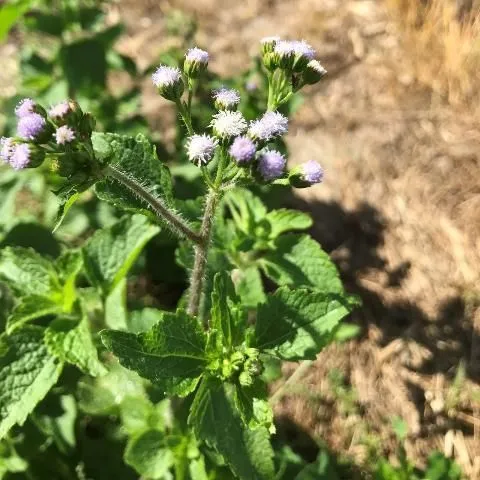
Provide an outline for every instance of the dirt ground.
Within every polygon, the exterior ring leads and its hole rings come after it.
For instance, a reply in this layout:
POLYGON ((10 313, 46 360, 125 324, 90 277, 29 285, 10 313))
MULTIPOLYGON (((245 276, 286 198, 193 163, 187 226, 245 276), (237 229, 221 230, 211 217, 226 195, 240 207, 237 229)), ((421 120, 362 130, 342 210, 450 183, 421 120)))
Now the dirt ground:
MULTIPOLYGON (((297 193, 296 206, 310 211, 316 220, 312 232, 332 254, 350 291, 360 294, 365 304, 352 320, 363 327, 358 339, 328 348, 277 405, 278 417, 287 417, 315 440, 325 442, 333 451, 366 463, 380 455, 394 455, 396 446, 391 419, 399 416, 408 424, 407 453, 421 466, 433 448, 456 458, 470 479, 480 479, 480 235, 480 136, 478 108, 454 106, 417 81, 411 58, 397 23, 380 0, 222 0, 187 0, 153 1, 123 0, 110 9, 111 19, 121 17, 129 31, 120 48, 146 66, 166 47, 165 17, 173 9, 179 9, 197 19, 199 30, 195 41, 213 54, 211 68, 226 75, 241 71, 256 51, 260 37, 276 34, 291 38, 303 38, 313 45, 329 73, 327 80, 307 91, 305 102, 292 122, 288 138, 292 164, 312 158, 319 160, 326 170, 326 183, 297 193)), ((164 128, 165 102, 146 84, 144 110, 158 128, 164 128)), ((285 366, 285 378, 292 372, 296 365, 285 366)))
MULTIPOLYGON (((287 417, 316 440, 325 442, 336 452, 366 463, 380 454, 393 455, 396 447, 391 418, 400 417, 408 424, 407 452, 420 466, 433 448, 455 457, 470 479, 480 478, 480 297, 478 287, 480 260, 480 183, 480 138, 478 108, 454 106, 417 81, 414 66, 397 23, 381 1, 301 0, 249 0, 245 1, 181 0, 145 3, 130 1, 113 10, 129 24, 130 36, 122 46, 129 54, 151 62, 165 41, 164 16, 173 9, 180 9, 198 20, 197 43, 214 54, 211 68, 225 74, 240 71, 256 50, 261 37, 274 34, 292 38, 304 38, 317 48, 319 57, 329 72, 326 82, 307 91, 305 102, 293 121, 288 138, 292 164, 312 158, 320 160, 326 169, 326 183, 298 193, 297 206, 310 210, 316 221, 312 232, 332 254, 350 291, 361 294, 365 305, 353 320, 363 327, 359 339, 327 349, 277 406, 278 417, 287 417)), ((154 117, 163 104, 147 86, 147 112, 154 117)), ((286 378, 294 369, 294 364, 285 367, 286 378)))

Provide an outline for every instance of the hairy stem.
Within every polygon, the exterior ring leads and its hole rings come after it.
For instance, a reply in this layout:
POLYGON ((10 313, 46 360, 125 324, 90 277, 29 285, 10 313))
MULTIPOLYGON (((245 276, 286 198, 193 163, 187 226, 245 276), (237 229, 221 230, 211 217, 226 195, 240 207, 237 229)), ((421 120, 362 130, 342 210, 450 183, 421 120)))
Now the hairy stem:
POLYGON ((216 209, 220 196, 219 192, 212 189, 208 193, 205 205, 204 213, 201 230, 202 241, 195 246, 195 251, 194 264, 190 281, 190 293, 188 307, 188 313, 193 316, 197 316, 203 292, 208 252, 211 239, 212 228, 216 209))
POLYGON ((113 165, 108 165, 103 172, 107 175, 111 177, 126 187, 136 196, 147 203, 155 213, 159 219, 167 224, 173 232, 183 238, 187 238, 196 244, 202 244, 202 236, 190 228, 182 218, 178 214, 163 203, 162 200, 157 198, 128 175, 113 165))
POLYGON ((200 234, 202 241, 195 246, 195 252, 194 263, 192 273, 190 280, 190 291, 188 307, 188 313, 193 316, 197 316, 198 314, 204 288, 208 252, 211 240, 212 230, 216 209, 220 200, 222 195, 221 186, 223 178, 223 174, 228 158, 225 149, 222 148, 214 184, 207 195, 200 234))
MULTIPOLYGON (((194 132, 191 120, 191 115, 187 106, 183 103, 181 99, 179 99, 174 103, 176 103, 178 111, 187 129, 188 133, 190 136, 194 134, 194 132)), ((190 98, 191 93, 189 91, 189 97, 188 101, 190 104, 191 100, 191 96, 190 98)))

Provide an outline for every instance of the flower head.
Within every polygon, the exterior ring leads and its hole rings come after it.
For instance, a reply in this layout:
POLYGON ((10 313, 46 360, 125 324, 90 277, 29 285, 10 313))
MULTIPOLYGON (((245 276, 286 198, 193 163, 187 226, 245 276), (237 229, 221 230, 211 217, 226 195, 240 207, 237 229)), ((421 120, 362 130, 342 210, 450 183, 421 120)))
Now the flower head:
POLYGON ((172 100, 179 98, 183 92, 184 86, 180 69, 176 67, 171 67, 164 65, 160 65, 152 75, 152 79, 153 83, 157 88, 162 96, 167 99, 172 100))
POLYGON ((253 140, 268 141, 278 136, 280 136, 286 133, 288 129, 288 118, 278 112, 267 111, 260 119, 252 121, 248 130, 248 134, 253 140))
POLYGON ((13 138, 7 137, 2 137, 0 140, 0 157, 3 161, 8 163, 10 162, 10 158, 13 152, 15 146, 13 138))
POLYGON ((188 138, 186 143, 187 151, 187 155, 190 161, 198 166, 205 165, 212 159, 215 152, 215 148, 217 147, 218 143, 217 139, 205 134, 201 135, 194 135, 188 138))
POLYGON ((209 53, 197 47, 195 47, 188 50, 185 56, 184 67, 184 71, 188 78, 197 78, 200 73, 204 71, 207 67, 209 59, 209 53))
POLYGON ((323 77, 327 74, 327 70, 323 67, 319 61, 314 59, 309 61, 305 70, 304 69, 303 77, 306 84, 315 84, 323 77))
POLYGON ((53 106, 48 112, 50 116, 51 117, 55 119, 59 119, 63 118, 69 113, 71 109, 70 105, 68 101, 63 101, 53 106))
POLYGON ((240 136, 235 139, 230 147, 229 152, 237 164, 245 164, 250 162, 254 158, 256 151, 256 147, 252 140, 245 136, 240 136))
POLYGON ((299 41, 293 41, 281 40, 276 43, 274 49, 278 65, 282 68, 288 68, 297 71, 302 71, 306 66, 308 62, 314 58, 315 54, 313 47, 303 40, 299 41))
POLYGON ((45 119, 40 115, 36 113, 32 113, 27 115, 20 118, 17 127, 17 132, 20 137, 26 140, 35 140, 43 131, 46 125, 45 119))
POLYGON ((26 167, 30 164, 31 148, 28 144, 20 143, 15 146, 9 160, 10 165, 16 170, 22 169, 26 167))
POLYGON ((75 138, 75 132, 69 127, 65 125, 59 127, 54 134, 56 139, 56 143, 60 145, 63 145, 67 143, 71 143, 75 138))
POLYGON ((211 125, 215 134, 220 137, 227 138, 235 137, 241 135, 247 129, 247 122, 240 112, 224 110, 214 115, 211 125))
POLYGON ((189 49, 185 55, 186 60, 189 61, 202 63, 207 64, 209 60, 209 54, 208 52, 197 47, 192 47, 194 48, 189 49))
POLYGON ((36 105, 36 104, 33 100, 29 98, 25 98, 18 103, 15 109, 15 113, 18 118, 21 118, 31 114, 34 113, 34 109, 36 105))
POLYGON ((234 89, 221 88, 213 92, 213 97, 215 100, 215 105, 217 109, 222 110, 235 110, 241 99, 238 91, 234 89))
POLYGON ((267 150, 262 153, 259 159, 259 163, 258 168, 260 173, 264 180, 269 181, 280 177, 283 175, 286 163, 285 157, 279 152, 275 150, 267 150))
POLYGON ((324 175, 324 171, 320 164, 313 160, 311 160, 306 162, 301 165, 303 179, 310 184, 314 184, 322 182, 324 175))

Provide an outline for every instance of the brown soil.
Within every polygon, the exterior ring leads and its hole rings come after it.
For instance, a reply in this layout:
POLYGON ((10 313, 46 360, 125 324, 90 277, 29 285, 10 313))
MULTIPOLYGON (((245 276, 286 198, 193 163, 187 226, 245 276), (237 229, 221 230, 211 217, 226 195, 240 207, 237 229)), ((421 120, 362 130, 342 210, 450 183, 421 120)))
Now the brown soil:
MULTIPOLYGON (((175 8, 194 16, 198 22, 197 42, 213 53, 212 69, 227 75, 241 70, 257 48, 259 37, 273 34, 304 38, 315 46, 330 75, 326 81, 307 92, 304 105, 295 118, 288 138, 292 164, 312 158, 319 159, 327 170, 326 184, 298 192, 297 206, 310 210, 316 220, 313 232, 334 257, 350 290, 362 295, 364 306, 353 319, 364 327, 360 339, 331 347, 322 353, 304 377, 277 406, 278 416, 287 416, 317 440, 324 440, 334 450, 366 463, 380 454, 393 455, 396 447, 390 419, 398 415, 408 423, 407 453, 421 466, 433 448, 455 457, 470 478, 480 478, 480 302, 478 288, 480 248, 479 122, 470 108, 456 109, 417 82, 400 32, 381 2, 327 0, 220 2, 209 0, 138 3, 133 1, 120 4, 120 14, 130 26, 131 37, 122 45, 130 54, 151 61, 165 45, 165 14, 175 8), (343 397, 327 379, 333 368, 343 373, 347 390, 353 392, 353 401, 343 397)), ((147 111, 151 114, 164 106, 147 86, 147 111)), ((286 365, 286 377, 296 366, 286 365)))

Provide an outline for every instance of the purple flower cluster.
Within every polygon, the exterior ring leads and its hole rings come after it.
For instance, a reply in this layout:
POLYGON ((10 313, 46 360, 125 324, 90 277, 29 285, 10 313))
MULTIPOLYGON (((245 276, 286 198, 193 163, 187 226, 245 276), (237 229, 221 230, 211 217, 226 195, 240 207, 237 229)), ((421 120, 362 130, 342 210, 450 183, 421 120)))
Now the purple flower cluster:
POLYGON ((282 135, 286 133, 288 129, 288 118, 278 112, 267 111, 260 119, 252 121, 248 130, 248 134, 253 140, 262 141, 268 141, 274 138, 282 135))
POLYGON ((152 75, 152 80, 154 84, 157 88, 162 87, 171 86, 181 81, 181 72, 179 68, 175 67, 171 67, 164 65, 160 65, 157 69, 152 75))
POLYGON ((68 101, 63 101, 52 107, 48 112, 50 116, 54 119, 62 119, 69 113, 71 109, 70 105, 68 101))
POLYGON ((301 165, 302 179, 306 182, 311 185, 322 182, 324 175, 324 171, 322 167, 314 160, 310 160, 301 165))
POLYGON ((266 150, 259 156, 259 161, 258 168, 261 175, 265 181, 269 181, 273 180, 282 176, 284 172, 286 164, 286 160, 284 156, 279 152, 275 150, 266 150))
POLYGON ((31 150, 29 145, 24 143, 17 143, 11 138, 2 137, 0 141, 1 148, 0 151, 0 157, 4 162, 9 164, 13 168, 17 170, 24 168, 30 163, 31 150))
POLYGON ((242 165, 246 164, 252 161, 255 155, 256 151, 256 147, 252 140, 245 136, 240 136, 235 139, 230 147, 229 152, 232 157, 236 162, 237 164, 242 165))
POLYGON ((25 140, 35 140, 37 136, 42 133, 46 125, 46 121, 44 117, 37 113, 31 113, 21 117, 20 116, 17 126, 17 135, 25 140))
POLYGON ((29 98, 25 98, 19 102, 15 109, 15 113, 18 118, 21 118, 31 114, 32 113, 34 113, 34 109, 36 105, 34 101, 33 100, 29 98))
POLYGON ((55 134, 56 142, 59 145, 63 145, 67 143, 71 143, 75 138, 75 133, 73 129, 65 125, 60 127, 56 130, 55 134))

